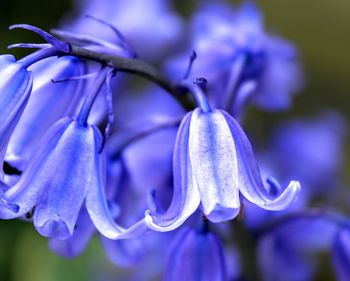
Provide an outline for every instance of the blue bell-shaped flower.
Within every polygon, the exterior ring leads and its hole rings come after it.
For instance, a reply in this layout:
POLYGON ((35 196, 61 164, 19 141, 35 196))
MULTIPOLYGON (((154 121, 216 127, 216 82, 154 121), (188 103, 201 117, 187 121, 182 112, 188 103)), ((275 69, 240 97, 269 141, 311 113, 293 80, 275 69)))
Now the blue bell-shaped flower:
POLYGON ((225 266, 224 256, 222 246, 217 236, 207 231, 200 231, 186 228, 179 232, 172 245, 168 261, 168 265, 165 270, 164 275, 164 281, 186 280, 190 281, 194 280, 207 281, 222 281, 227 280, 225 266))
MULTIPOLYGON (((9 140, 16 126, 18 121, 22 114, 28 101, 32 87, 32 76, 30 72, 26 70, 25 66, 21 63, 16 61, 12 55, 2 55, 0 58, 0 113, 0 165, 2 166, 9 140)), ((0 180, 3 180, 3 171, 1 166, 0 173, 0 180)))
POLYGON ((104 154, 100 152, 102 141, 101 132, 94 126, 80 123, 68 117, 57 122, 42 140, 33 152, 27 169, 25 169, 17 183, 4 194, 4 199, 12 204, 18 205, 19 209, 17 213, 5 208, 0 208, 0 217, 6 219, 22 216, 29 212, 33 212, 33 221, 38 232, 44 236, 62 239, 68 239, 73 233, 79 213, 84 202, 90 217, 95 226, 103 235, 114 239, 123 231, 114 222, 107 205, 105 197, 104 162, 104 154))
POLYGON ((201 205, 204 214, 211 222, 220 222, 232 219, 238 215, 240 210, 240 193, 249 201, 267 210, 283 210, 295 201, 300 189, 300 183, 292 180, 288 187, 276 199, 265 189, 250 143, 240 126, 230 115, 223 111, 215 110, 205 112, 199 108, 187 114, 180 125, 174 152, 173 165, 174 183, 173 200, 167 211, 161 215, 146 213, 146 222, 151 229, 162 231, 169 231, 179 226, 201 205))
POLYGON ((19 122, 12 135, 5 157, 6 161, 18 169, 23 170, 30 155, 31 151, 53 124, 64 116, 70 116, 74 115, 77 106, 82 96, 81 90, 84 83, 82 80, 74 81, 68 81, 57 83, 53 83, 50 79, 61 79, 63 78, 82 75, 84 70, 82 62, 78 59, 73 57, 68 56, 60 58, 48 58, 36 63, 29 68, 35 78, 31 95, 27 105, 19 122))

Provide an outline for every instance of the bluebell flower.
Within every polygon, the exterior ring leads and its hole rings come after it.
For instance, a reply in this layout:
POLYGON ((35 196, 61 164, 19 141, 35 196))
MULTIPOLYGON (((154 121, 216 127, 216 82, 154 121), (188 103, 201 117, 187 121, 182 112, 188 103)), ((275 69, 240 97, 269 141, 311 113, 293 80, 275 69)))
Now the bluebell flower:
MULTIPOLYGON (((233 12, 230 6, 215 3, 199 10, 193 17, 191 34, 193 34, 191 49, 196 50, 197 58, 193 65, 191 78, 204 77, 208 80, 208 98, 214 107, 227 110, 236 116, 240 114, 248 104, 253 104, 266 110, 283 110, 290 106, 292 97, 299 89, 301 84, 300 71, 295 47, 283 39, 265 32, 262 16, 259 10, 252 2, 243 4, 240 8, 233 12)), ((171 73, 184 74, 189 51, 184 54, 169 60, 168 68, 171 73)))
POLYGON ((72 57, 63 57, 59 59, 55 58, 49 58, 36 63, 29 68, 35 78, 34 80, 32 92, 27 105, 13 133, 7 150, 5 159, 13 166, 20 170, 24 169, 34 146, 35 146, 54 123, 65 116, 73 116, 79 103, 82 98, 83 81, 68 81, 57 83, 53 83, 50 79, 62 79, 82 75, 84 70, 83 64, 79 59, 72 57))
POLYGON ((227 112, 217 110, 206 112, 199 108, 184 117, 179 129, 175 146, 173 160, 174 189, 172 202, 167 211, 161 215, 146 213, 146 221, 150 228, 159 231, 169 231, 181 225, 190 215, 196 211, 200 204, 205 216, 212 222, 220 222, 232 219, 237 216, 240 210, 240 193, 249 201, 267 210, 283 210, 295 201, 300 189, 299 181, 291 181, 288 187, 278 196, 274 198, 265 190, 254 156, 250 143, 240 126, 227 112))
POLYGON ((163 56, 177 43, 182 31, 182 20, 171 8, 171 1, 157 0, 148 0, 150 1, 136 0, 127 1, 119 0, 112 1, 104 0, 91 0, 85 1, 81 9, 81 13, 79 17, 72 22, 67 23, 63 23, 64 28, 79 33, 87 33, 114 42, 116 37, 113 33, 106 29, 101 29, 100 25, 90 21, 83 17, 90 15, 108 22, 118 28, 131 44, 134 48, 139 56, 148 60, 156 60, 163 56))
POLYGON ((104 235, 111 238, 115 238, 123 231, 114 222, 105 198, 104 169, 104 154, 100 153, 102 142, 101 132, 94 126, 84 125, 68 117, 57 122, 44 137, 32 154, 30 162, 15 185, 5 192, 4 197, 8 202, 18 205, 19 209, 16 213, 2 208, 0 212, 0 218, 9 219, 22 216, 28 213, 32 213, 34 225, 43 236, 66 239, 73 234, 79 213, 84 203, 91 219, 97 229, 104 235))
POLYGON ((1 167, 0 172, 0 180, 3 180, 3 173, 2 166, 9 140, 24 110, 29 98, 32 87, 32 75, 21 62, 16 62, 15 58, 11 55, 2 55, 0 58, 0 118, 1 121, 0 126, 0 163, 1 167))
POLYGON ((286 179, 290 177, 297 177, 304 187, 302 193, 309 197, 316 197, 325 194, 332 195, 339 182, 339 173, 343 164, 344 146, 346 127, 344 119, 340 114, 330 111, 321 113, 318 117, 312 119, 300 118, 288 121, 281 124, 274 130, 268 154, 272 167, 281 178, 286 179))
POLYGON ((297 280, 304 281, 313 280, 318 268, 318 261, 316 253, 325 252, 329 251, 339 230, 339 226, 337 220, 337 215, 324 213, 316 211, 313 213, 304 212, 298 216, 282 219, 279 224, 269 228, 258 240, 257 254, 262 280, 267 281, 277 280, 286 281, 292 281, 297 280))
POLYGON ((189 228, 185 228, 178 233, 171 246, 167 263, 164 273, 163 280, 167 281, 178 280, 186 280, 190 281, 194 280, 207 281, 223 281, 227 280, 225 260, 222 246, 218 237, 213 233, 206 231, 196 230, 189 228))

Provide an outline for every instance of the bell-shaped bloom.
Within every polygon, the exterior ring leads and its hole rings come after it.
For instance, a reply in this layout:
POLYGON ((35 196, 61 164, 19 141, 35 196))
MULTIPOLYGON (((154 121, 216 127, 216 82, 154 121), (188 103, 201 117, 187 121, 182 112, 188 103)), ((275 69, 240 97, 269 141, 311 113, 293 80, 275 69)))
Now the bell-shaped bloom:
POLYGON ((62 239, 66 239, 72 235, 76 224, 79 213, 84 202, 88 213, 97 230, 107 237, 115 239, 122 231, 114 222, 105 198, 104 154, 100 153, 102 142, 102 136, 96 126, 84 125, 67 117, 57 122, 44 137, 32 154, 28 165, 15 185, 5 192, 4 197, 6 201, 19 207, 17 213, 4 208, 0 208, 0 217, 6 219, 23 216, 28 213, 32 213, 34 225, 40 234, 44 236, 62 239))
POLYGON ((53 83, 50 79, 62 79, 62 78, 78 76, 83 74, 83 66, 79 59, 67 56, 59 59, 55 58, 50 58, 37 62, 29 68, 35 77, 32 92, 30 98, 21 118, 12 136, 7 150, 5 160, 18 169, 23 170, 33 148, 56 121, 65 116, 72 116, 75 112, 78 104, 82 96, 81 90, 84 82, 82 80, 74 81, 66 81, 58 83, 53 83))
POLYGON ((193 112, 188 113, 183 120, 178 132, 173 159, 173 170, 174 182, 173 199, 167 211, 161 215, 146 213, 146 221, 150 228, 160 231, 169 231, 181 225, 200 205, 205 216, 212 222, 220 222, 230 220, 237 216, 240 210, 240 193, 249 201, 267 210, 283 210, 295 201, 300 189, 300 184, 296 181, 291 181, 288 187, 278 196, 272 196, 264 187, 254 156, 251 145, 245 134, 237 122, 225 112, 217 110, 206 112, 198 108, 193 112))
POLYGON ((164 271, 164 281, 186 280, 190 281, 194 280, 207 281, 227 281, 224 255, 221 243, 216 235, 206 231, 200 231, 186 228, 179 232, 170 249, 167 266, 164 271))
MULTIPOLYGON (((328 216, 321 213, 319 214, 308 215, 306 212, 298 217, 282 219, 279 224, 273 225, 273 227, 267 228, 264 233, 259 235, 257 250, 257 260, 260 271, 261 280, 268 281, 278 280, 285 281, 305 281, 314 280, 317 271, 318 263, 318 253, 329 251, 339 228, 337 221, 333 219, 334 215, 328 216)), ((344 253, 345 248, 340 250, 344 253)), ((339 264, 344 265, 345 263, 339 264)))
MULTIPOLYGON (((29 98, 32 87, 32 76, 30 72, 26 70, 22 63, 16 61, 12 55, 2 55, 0 58, 0 132, 0 165, 2 166, 9 140, 24 110, 29 98)), ((3 172, 1 167, 0 172, 0 180, 3 180, 3 172)))
MULTIPOLYGON (((192 68, 191 78, 204 77, 208 80, 208 97, 211 104, 218 108, 225 109, 236 116, 250 103, 267 110, 283 110, 290 106, 293 95, 299 90, 301 83, 300 70, 297 51, 294 46, 280 37, 266 33, 264 29, 263 18, 258 8, 250 1, 233 11, 230 6, 217 3, 205 6, 194 15, 192 22, 192 42, 190 49, 196 50, 197 56, 192 68)), ((168 64, 168 71, 179 76, 185 74, 189 51, 171 59, 168 64)))

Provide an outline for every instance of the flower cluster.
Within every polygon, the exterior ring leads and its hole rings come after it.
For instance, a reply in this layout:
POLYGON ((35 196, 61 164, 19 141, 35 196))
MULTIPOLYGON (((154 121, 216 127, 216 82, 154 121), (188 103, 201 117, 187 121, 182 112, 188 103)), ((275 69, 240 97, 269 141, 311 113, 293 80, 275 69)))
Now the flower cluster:
POLYGON ((1 180, 0 219, 18 218, 32 222, 38 233, 48 238, 51 249, 63 257, 70 258, 81 254, 93 236, 98 233, 109 259, 118 266, 135 268, 128 280, 150 280, 162 274, 164 280, 242 280, 247 273, 243 271, 244 251, 240 246, 240 239, 250 239, 256 251, 260 280, 311 280, 316 265, 307 259, 306 253, 321 248, 331 249, 336 272, 341 281, 349 279, 349 250, 350 228, 346 218, 336 213, 307 209, 320 194, 327 194, 341 164, 341 149, 345 128, 342 118, 333 112, 324 113, 320 120, 307 122, 294 121, 282 124, 271 137, 271 146, 263 151, 253 147, 244 129, 247 109, 253 105, 263 110, 275 111, 288 109, 302 84, 297 50, 291 43, 265 31, 262 15, 254 4, 246 3, 234 8, 216 3, 199 7, 189 21, 189 36, 184 38, 185 23, 172 8, 170 1, 153 0, 111 1, 90 0, 82 7, 82 15, 49 33, 30 25, 16 25, 11 27, 31 30, 39 35, 47 42, 42 44, 15 44, 10 47, 35 48, 39 50, 19 60, 10 55, 0 55, 0 146, 1 180), (128 73, 136 74, 152 82, 146 86, 138 85, 128 73), (244 229, 247 237, 232 238, 232 229, 244 229), (316 231, 324 231, 325 235, 315 240, 316 231), (180 42, 185 46, 181 51, 173 47, 180 42), (163 65, 164 73, 156 69, 153 65, 163 65), (334 156, 330 163, 327 153, 334 156))

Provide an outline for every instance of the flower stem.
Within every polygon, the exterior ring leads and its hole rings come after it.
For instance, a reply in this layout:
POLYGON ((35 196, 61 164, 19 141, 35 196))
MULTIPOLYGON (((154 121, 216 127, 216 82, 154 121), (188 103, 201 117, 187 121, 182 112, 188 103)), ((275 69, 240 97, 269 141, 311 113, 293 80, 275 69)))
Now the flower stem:
POLYGON ((77 120, 80 125, 85 126, 87 125, 87 120, 89 116, 92 107, 100 91, 106 80, 108 74, 111 70, 110 67, 104 66, 103 66, 97 76, 90 91, 87 95, 78 115, 77 120))

